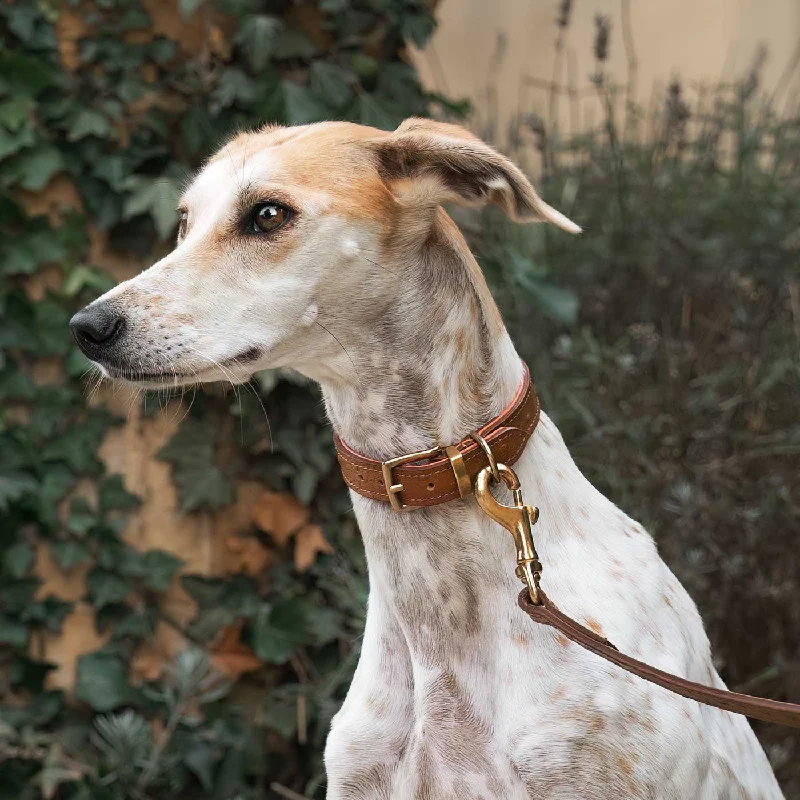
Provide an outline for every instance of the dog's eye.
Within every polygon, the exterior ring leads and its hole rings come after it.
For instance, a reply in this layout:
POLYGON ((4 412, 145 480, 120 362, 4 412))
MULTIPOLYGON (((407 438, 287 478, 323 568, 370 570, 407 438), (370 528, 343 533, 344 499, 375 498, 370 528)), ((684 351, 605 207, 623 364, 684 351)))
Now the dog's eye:
POLYGON ((188 211, 179 211, 179 219, 177 235, 177 242, 180 243, 185 237, 187 232, 188 226, 188 211))
POLYGON ((253 212, 252 225, 252 230, 257 233, 272 233, 278 229, 287 222, 291 214, 290 210, 276 203, 264 203, 256 206, 253 212))

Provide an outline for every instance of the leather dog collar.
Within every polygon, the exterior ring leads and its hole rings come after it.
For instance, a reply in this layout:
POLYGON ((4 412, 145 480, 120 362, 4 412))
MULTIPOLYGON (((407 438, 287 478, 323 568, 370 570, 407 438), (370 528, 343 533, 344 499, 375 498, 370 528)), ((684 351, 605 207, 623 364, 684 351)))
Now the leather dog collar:
POLYGON ((485 467, 492 465, 490 457, 509 466, 515 463, 522 453, 540 418, 540 402, 531 381, 528 367, 524 365, 523 381, 510 405, 499 415, 473 434, 453 445, 436 447, 428 450, 401 456, 383 462, 357 454, 336 434, 334 440, 344 480, 350 488, 367 498, 390 503, 395 510, 436 505, 472 495, 475 476, 485 467), (483 443, 489 445, 490 451, 486 453, 483 443))

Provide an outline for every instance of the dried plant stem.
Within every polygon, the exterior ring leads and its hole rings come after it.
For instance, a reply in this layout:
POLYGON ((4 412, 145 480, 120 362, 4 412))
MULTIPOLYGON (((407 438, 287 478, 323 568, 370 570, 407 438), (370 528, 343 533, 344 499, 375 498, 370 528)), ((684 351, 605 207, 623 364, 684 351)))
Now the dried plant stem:
POLYGON ((638 61, 636 54, 630 12, 630 0, 621 0, 621 16, 623 41, 627 64, 626 105, 625 130, 627 130, 634 111, 637 98, 638 68, 638 61))
POLYGON ((577 56, 575 50, 570 48, 567 53, 567 83, 570 102, 570 136, 576 136, 580 131, 580 112, 579 93, 577 87, 577 56))
POLYGON ((800 42, 799 40, 777 83, 771 99, 773 105, 777 105, 782 95, 783 95, 800 65, 800 42))
POLYGON ((310 800, 307 796, 299 793, 277 782, 272 782, 270 785, 270 789, 277 794, 289 800, 310 800))
POLYGON ((557 114, 558 112, 558 93, 555 88, 559 85, 561 71, 561 67, 564 51, 564 44, 565 28, 559 25, 555 46, 552 78, 549 89, 548 106, 548 122, 551 128, 551 132, 557 130, 558 126, 557 114))
POLYGON ((800 282, 795 281, 789 284, 790 305, 793 319, 795 335, 798 344, 800 347, 800 282))

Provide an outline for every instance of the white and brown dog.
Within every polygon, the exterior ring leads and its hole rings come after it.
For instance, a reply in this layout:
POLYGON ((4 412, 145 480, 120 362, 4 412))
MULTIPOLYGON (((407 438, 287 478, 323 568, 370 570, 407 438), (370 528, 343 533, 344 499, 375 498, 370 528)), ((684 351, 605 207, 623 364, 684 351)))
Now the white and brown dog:
MULTIPOLYGON (((522 379, 523 367, 470 250, 440 204, 496 202, 517 222, 548 221, 572 232, 578 228, 540 199, 519 169, 459 127, 412 118, 390 133, 345 123, 268 128, 236 137, 207 163, 183 197, 177 247, 154 266, 110 291, 74 317, 71 324, 79 344, 106 376, 151 387, 230 379, 241 382, 262 368, 292 367, 320 383, 332 425, 346 443, 367 456, 383 459, 461 440, 507 407, 522 379)), ((745 718, 696 704, 636 678, 586 652, 550 628, 534 625, 518 608, 512 539, 468 499, 398 515, 387 505, 352 494, 368 557, 371 594, 361 657, 351 688, 330 732, 325 755, 330 800, 560 799, 625 798, 769 799, 782 797, 767 759, 745 718)), ((568 614, 611 639, 622 651, 687 678, 721 687, 698 611, 641 527, 592 487, 576 466, 555 426, 545 415, 516 466, 527 499, 542 510, 535 532, 548 594, 568 614)))

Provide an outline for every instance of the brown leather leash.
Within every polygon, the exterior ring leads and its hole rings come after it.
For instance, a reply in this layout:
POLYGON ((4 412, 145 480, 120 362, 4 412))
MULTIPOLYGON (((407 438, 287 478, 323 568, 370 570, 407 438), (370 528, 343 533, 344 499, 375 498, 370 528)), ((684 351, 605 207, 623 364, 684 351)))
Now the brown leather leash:
POLYGON ((538 592, 540 604, 532 603, 527 587, 519 594, 518 604, 535 622, 555 628, 573 642, 622 668, 626 671, 684 697, 714 707, 764 721, 794 727, 800 727, 800 705, 763 698, 712 687, 685 679, 656 668, 618 651, 613 644, 560 611, 540 588, 538 592))
POLYGON ((533 543, 532 528, 538 518, 538 509, 524 503, 519 480, 511 466, 522 453, 539 420, 540 406, 526 365, 522 384, 511 404, 497 418, 455 445, 434 448, 381 462, 356 453, 336 435, 335 443, 344 478, 350 488, 368 498, 391 503, 393 510, 401 511, 474 496, 484 512, 513 535, 517 552, 516 574, 525 585, 517 602, 534 622, 554 628, 575 643, 634 675, 684 697, 704 704, 764 721, 800 728, 800 704, 776 701, 716 688, 688 680, 656 668, 620 652, 613 644, 560 611, 539 586, 542 569, 533 543), (491 495, 490 485, 504 483, 511 490, 514 506, 504 506, 491 495))

